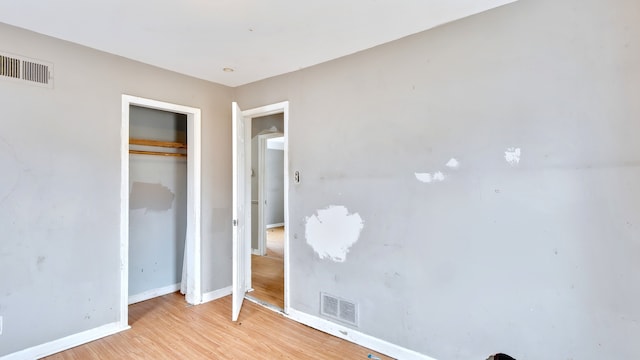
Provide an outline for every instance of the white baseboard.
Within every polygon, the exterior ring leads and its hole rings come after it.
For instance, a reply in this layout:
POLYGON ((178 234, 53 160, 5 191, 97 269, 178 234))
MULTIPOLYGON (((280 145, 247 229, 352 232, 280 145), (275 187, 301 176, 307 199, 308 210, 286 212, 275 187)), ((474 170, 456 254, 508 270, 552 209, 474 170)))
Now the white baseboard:
POLYGON ((130 295, 128 298, 128 303, 129 305, 151 299, 156 297, 161 296, 175 292, 179 290, 182 284, 179 283, 167 286, 150 290, 134 295, 130 295))
POLYGON ((388 342, 349 328, 318 317, 304 313, 294 309, 289 309, 289 313, 284 315, 293 320, 318 330, 343 339, 388 356, 398 359, 409 360, 435 360, 435 359, 417 352, 388 342))
POLYGON ((98 339, 129 329, 129 326, 124 326, 119 322, 115 322, 75 334, 66 337, 9 354, 2 357, 2 360, 13 360, 36 359, 48 356, 98 339))
POLYGON ((285 223, 277 223, 275 224, 270 224, 266 225, 266 229, 274 228, 277 227, 281 227, 285 226, 285 223))
POLYGON ((232 294, 232 286, 229 286, 224 288, 216 290, 206 293, 203 294, 202 299, 202 303, 204 303, 218 299, 232 294))
POLYGON ((256 255, 260 256, 262 255, 260 251, 258 250, 260 249, 251 249, 251 253, 252 255, 256 255))

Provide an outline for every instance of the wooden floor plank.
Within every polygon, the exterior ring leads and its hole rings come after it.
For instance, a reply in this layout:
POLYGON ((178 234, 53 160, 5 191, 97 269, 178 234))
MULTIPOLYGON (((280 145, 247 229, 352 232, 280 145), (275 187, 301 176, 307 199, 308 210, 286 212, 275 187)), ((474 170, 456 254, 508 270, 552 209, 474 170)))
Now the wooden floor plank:
POLYGON ((238 323, 231 322, 231 297, 227 297, 197 306, 189 306, 179 293, 174 293, 129 306, 131 329, 48 357, 49 360, 102 359, 302 359, 366 359, 370 353, 383 359, 390 359, 359 346, 302 325, 264 307, 245 301, 238 323))

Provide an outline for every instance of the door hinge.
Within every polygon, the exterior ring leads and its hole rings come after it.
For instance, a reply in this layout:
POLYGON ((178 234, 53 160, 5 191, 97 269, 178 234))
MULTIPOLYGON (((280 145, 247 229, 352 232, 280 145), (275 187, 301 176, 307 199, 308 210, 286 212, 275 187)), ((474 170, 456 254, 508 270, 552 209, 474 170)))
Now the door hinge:
POLYGON ((235 219, 232 221, 233 225, 233 226, 237 226, 238 225, 238 221, 235 219))

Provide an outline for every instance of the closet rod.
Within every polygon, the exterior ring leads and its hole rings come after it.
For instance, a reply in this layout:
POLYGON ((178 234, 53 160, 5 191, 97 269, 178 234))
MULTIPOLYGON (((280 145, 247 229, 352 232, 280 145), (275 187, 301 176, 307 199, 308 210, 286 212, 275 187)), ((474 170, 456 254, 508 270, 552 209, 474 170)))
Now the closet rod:
POLYGON ((130 155, 131 154, 150 155, 162 156, 173 157, 187 157, 187 154, 181 153, 171 153, 163 152, 151 151, 133 150, 129 150, 130 155))
POLYGON ((187 144, 177 142, 173 142, 153 140, 144 139, 130 138, 130 144, 133 145, 152 146, 157 147, 176 148, 185 149, 187 148, 187 144))

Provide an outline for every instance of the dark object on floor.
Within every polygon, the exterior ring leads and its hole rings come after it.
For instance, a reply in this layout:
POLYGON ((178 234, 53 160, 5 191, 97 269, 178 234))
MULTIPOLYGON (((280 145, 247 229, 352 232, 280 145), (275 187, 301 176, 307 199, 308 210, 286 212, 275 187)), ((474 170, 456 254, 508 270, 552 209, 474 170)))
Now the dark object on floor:
POLYGON ((508 355, 502 353, 498 353, 489 357, 487 360, 517 360, 512 357, 508 355))

